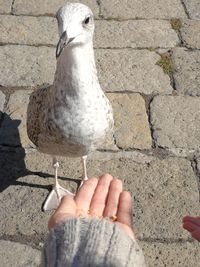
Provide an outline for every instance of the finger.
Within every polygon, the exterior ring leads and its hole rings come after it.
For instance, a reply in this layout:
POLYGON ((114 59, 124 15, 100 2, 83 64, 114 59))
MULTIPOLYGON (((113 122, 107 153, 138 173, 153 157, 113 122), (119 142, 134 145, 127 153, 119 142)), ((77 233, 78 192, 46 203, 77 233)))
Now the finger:
POLYGON ((111 181, 108 193, 108 195, 105 208, 103 214, 104 217, 109 217, 113 216, 117 214, 118 206, 119 202, 119 198, 122 191, 122 184, 121 180, 117 179, 115 179, 111 181))
POLYGON ((196 240, 200 242, 200 231, 195 231, 193 232, 192 233, 192 237, 196 239, 196 240))
POLYGON ((107 195, 109 190, 110 182, 111 182, 113 178, 112 176, 108 174, 105 174, 101 176, 99 180, 93 196, 91 201, 90 210, 90 214, 93 215, 98 216, 102 216, 106 203, 107 195))
POLYGON ((186 215, 188 216, 184 216, 182 220, 184 222, 189 221, 194 218, 196 218, 194 216, 190 216, 186 215))
POLYGON ((83 212, 83 213, 87 213, 90 207, 90 204, 94 193, 97 185, 98 183, 98 179, 96 178, 91 178, 84 182, 82 186, 77 193, 74 199, 76 203, 77 207, 77 209, 83 212))
POLYGON ((195 224, 190 222, 186 222, 183 224, 183 228, 190 232, 192 232, 196 230, 198 226, 195 224))
POLYGON ((51 217, 48 223, 48 226, 49 230, 55 226, 58 223, 63 220, 67 218, 70 218, 76 215, 76 204, 73 198, 72 198, 68 196, 64 196, 61 201, 60 205, 51 217))
POLYGON ((132 201, 130 193, 126 191, 124 191, 120 194, 118 210, 117 215, 117 221, 121 223, 125 224, 130 227, 132 228, 132 201))
POLYGON ((199 226, 200 226, 200 217, 196 217, 186 216, 183 218, 183 223, 188 222, 194 223, 195 224, 199 226))
POLYGON ((183 223, 189 220, 190 220, 191 216, 184 216, 182 220, 183 223))

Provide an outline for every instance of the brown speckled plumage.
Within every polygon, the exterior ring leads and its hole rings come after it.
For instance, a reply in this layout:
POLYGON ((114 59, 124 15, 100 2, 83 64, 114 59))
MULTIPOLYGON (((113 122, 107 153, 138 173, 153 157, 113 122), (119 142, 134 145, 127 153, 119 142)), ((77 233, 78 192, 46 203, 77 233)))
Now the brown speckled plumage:
POLYGON ((91 25, 81 25, 83 33, 81 37, 81 35, 66 47, 63 50, 57 61, 57 67, 53 85, 48 88, 38 90, 32 93, 27 113, 27 126, 28 136, 41 152, 53 155, 68 156, 76 157, 86 155, 100 145, 109 131, 112 131, 113 125, 112 109, 107 98, 101 89, 97 77, 92 44, 93 28, 94 28, 91 10, 86 6, 79 4, 68 4, 60 10, 57 15, 60 35, 63 32, 66 21, 71 24, 75 16, 76 23, 79 18, 81 22, 85 19, 85 14, 91 15, 91 25))

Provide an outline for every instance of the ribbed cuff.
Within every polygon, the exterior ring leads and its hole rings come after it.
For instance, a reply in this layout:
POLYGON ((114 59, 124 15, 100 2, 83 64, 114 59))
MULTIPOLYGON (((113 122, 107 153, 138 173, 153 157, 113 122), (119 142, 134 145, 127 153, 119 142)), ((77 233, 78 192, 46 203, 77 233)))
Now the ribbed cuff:
POLYGON ((116 267, 145 267, 143 254, 136 241, 130 238, 120 227, 106 219, 99 220, 88 218, 79 218, 68 220, 59 224, 53 229, 50 231, 46 245, 45 245, 43 262, 46 263, 42 266, 53 267, 67 267, 65 266, 80 267, 116 267))

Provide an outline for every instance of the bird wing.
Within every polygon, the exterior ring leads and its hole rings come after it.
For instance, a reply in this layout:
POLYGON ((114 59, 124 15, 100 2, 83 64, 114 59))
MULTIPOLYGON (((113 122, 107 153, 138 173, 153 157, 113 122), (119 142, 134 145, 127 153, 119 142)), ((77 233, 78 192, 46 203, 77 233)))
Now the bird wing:
POLYGON ((40 121, 42 121, 42 116, 44 116, 44 110, 46 106, 47 96, 48 88, 43 88, 42 89, 38 89, 38 90, 33 92, 30 96, 29 103, 27 111, 27 131, 29 139, 37 146, 38 146, 38 138, 41 131, 40 121))

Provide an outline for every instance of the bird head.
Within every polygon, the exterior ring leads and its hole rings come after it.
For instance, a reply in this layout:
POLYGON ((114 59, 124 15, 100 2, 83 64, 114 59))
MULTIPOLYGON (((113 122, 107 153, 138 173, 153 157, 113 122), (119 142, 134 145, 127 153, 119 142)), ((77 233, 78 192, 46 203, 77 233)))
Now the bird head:
POLYGON ((94 27, 94 20, 92 11, 86 6, 82 4, 76 3, 67 3, 67 4, 59 9, 56 15, 56 16, 58 23, 59 39, 56 50, 56 57, 58 58, 62 52, 64 48, 69 47, 76 46, 80 45, 80 46, 92 41, 93 37, 94 27))

